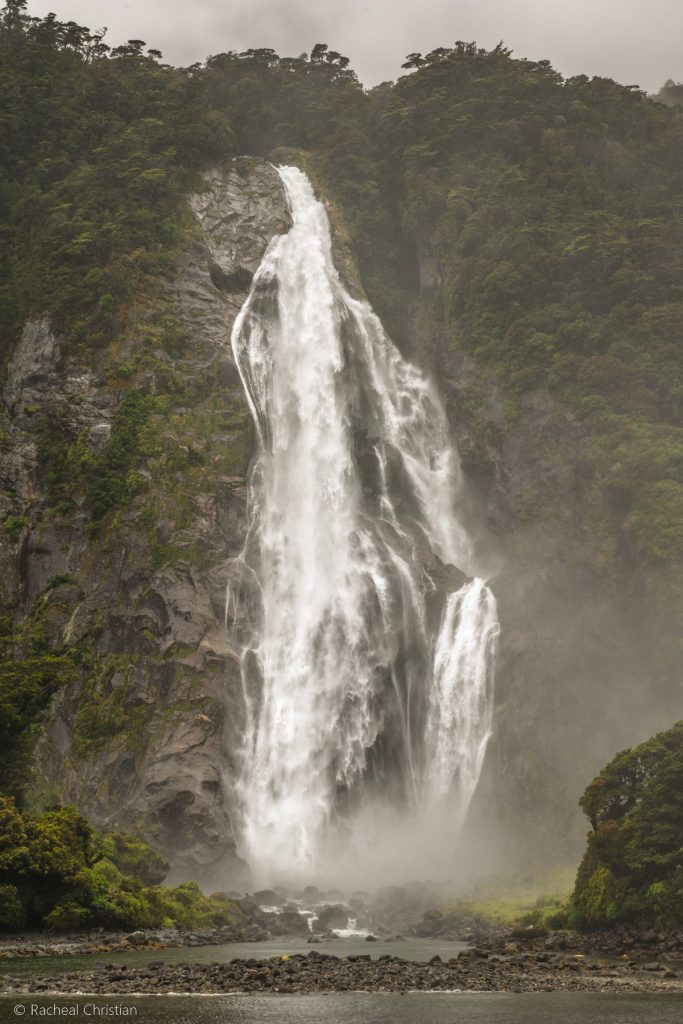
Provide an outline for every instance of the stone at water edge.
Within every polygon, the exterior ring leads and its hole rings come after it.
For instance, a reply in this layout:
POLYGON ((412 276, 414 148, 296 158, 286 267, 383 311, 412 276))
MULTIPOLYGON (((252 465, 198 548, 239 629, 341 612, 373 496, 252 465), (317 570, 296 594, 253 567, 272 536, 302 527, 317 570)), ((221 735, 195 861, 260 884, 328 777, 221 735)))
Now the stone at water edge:
POLYGON ((340 904, 324 906, 319 912, 314 926, 316 930, 329 929, 343 929, 348 926, 349 916, 347 909, 340 904))

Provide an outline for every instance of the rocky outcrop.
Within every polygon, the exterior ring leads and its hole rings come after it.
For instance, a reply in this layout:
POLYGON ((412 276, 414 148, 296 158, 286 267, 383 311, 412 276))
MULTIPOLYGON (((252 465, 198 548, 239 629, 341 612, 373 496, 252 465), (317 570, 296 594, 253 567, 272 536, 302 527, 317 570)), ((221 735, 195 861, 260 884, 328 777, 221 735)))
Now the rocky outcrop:
POLYGON ((28 403, 42 400, 45 389, 54 379, 60 358, 60 349, 49 322, 45 317, 27 322, 9 363, 3 398, 9 413, 16 419, 25 415, 28 403))
POLYGON ((27 644, 38 625, 48 650, 78 651, 75 679, 56 694, 37 752, 35 800, 74 803, 96 826, 131 830, 162 850, 171 860, 175 876, 192 877, 212 887, 241 881, 233 837, 231 777, 242 733, 238 652, 225 625, 225 594, 233 563, 244 542, 246 485, 252 427, 229 344, 231 327, 269 240, 286 228, 286 206, 278 175, 268 163, 238 158, 206 175, 205 189, 189 201, 196 219, 177 262, 177 274, 128 310, 109 346, 75 351, 54 335, 46 319, 28 322, 9 365, 4 393, 5 417, 0 513, 12 529, 4 533, 0 565, 4 601, 27 644), (150 397, 129 458, 130 501, 116 504, 94 523, 87 474, 103 470, 124 399, 133 391, 150 397))

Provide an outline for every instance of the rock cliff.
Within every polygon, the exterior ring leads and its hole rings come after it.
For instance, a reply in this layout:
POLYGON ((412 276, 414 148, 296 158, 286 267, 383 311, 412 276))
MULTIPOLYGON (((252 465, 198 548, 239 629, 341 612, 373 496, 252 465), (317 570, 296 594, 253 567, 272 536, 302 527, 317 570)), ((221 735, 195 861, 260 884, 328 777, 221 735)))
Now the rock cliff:
POLYGON ((470 529, 478 535, 482 565, 490 573, 501 622, 494 730, 469 820, 495 870, 565 859, 569 863, 582 846, 585 828, 576 800, 604 758, 666 727, 680 715, 680 697, 671 674, 659 670, 655 659, 671 642, 671 631, 657 612, 657 582, 632 550, 614 499, 609 472, 589 430, 558 398, 541 389, 517 398, 507 394, 496 379, 459 349, 457 337, 424 329, 430 307, 438 306, 439 252, 436 248, 423 275, 413 342, 436 369, 470 489, 470 529))
POLYGON ((286 229, 286 204, 277 174, 267 163, 239 158, 206 174, 204 190, 191 198, 185 244, 174 275, 128 309, 106 347, 72 352, 61 343, 45 318, 27 323, 10 363, 5 386, 1 501, 6 525, 0 557, 0 589, 14 619, 18 649, 78 652, 77 676, 55 696, 36 753, 34 800, 39 804, 57 800, 77 805, 96 826, 127 829, 146 838, 170 856, 177 875, 224 886, 228 866, 240 877, 231 827, 230 767, 238 755, 241 735, 238 656, 225 625, 225 594, 232 559, 241 551, 245 529, 245 477, 252 445, 250 419, 230 349, 230 329, 270 238, 286 229), (125 501, 115 500, 123 480, 125 501))
MULTIPOLYGON (((98 827, 130 829, 157 846, 171 859, 177 877, 192 877, 209 886, 242 881, 245 871, 234 850, 232 784, 243 733, 241 688, 237 648, 250 623, 225 617, 225 586, 249 587, 238 561, 246 529, 246 474, 251 452, 251 420, 229 344, 231 326, 269 241, 287 227, 286 203, 278 175, 266 162, 241 157, 206 174, 204 189, 189 200, 188 224, 176 272, 125 309, 106 344, 75 350, 56 336, 45 318, 27 322, 7 369, 2 412, 0 599, 11 615, 18 654, 71 651, 76 675, 56 693, 36 748, 33 799, 38 807, 57 800, 76 804, 98 827)), ((513 400, 445 334, 434 328, 442 257, 437 248, 422 254, 411 349, 416 360, 435 369, 472 491, 468 516, 497 597, 502 627, 495 730, 469 823, 487 842, 505 835, 505 859, 552 856, 579 846, 582 826, 575 800, 597 767, 615 750, 665 727, 677 714, 671 688, 651 671, 657 635, 647 582, 620 535, 609 486, 585 426, 549 394, 540 391, 513 400)), ((336 229, 337 260, 352 288, 355 274, 352 257, 336 229)))

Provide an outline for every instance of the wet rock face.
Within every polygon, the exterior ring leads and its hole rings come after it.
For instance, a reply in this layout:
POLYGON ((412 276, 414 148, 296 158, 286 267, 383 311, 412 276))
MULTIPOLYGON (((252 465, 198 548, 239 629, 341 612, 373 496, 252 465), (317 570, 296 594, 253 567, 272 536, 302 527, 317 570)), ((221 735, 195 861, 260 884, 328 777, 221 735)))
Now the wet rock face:
POLYGON ((232 281, 234 286, 222 289, 248 291, 251 277, 257 269, 267 246, 274 235, 283 233, 289 225, 289 217, 283 201, 282 187, 279 176, 271 165, 246 156, 214 169, 205 175, 205 189, 190 199, 190 206, 202 227, 206 243, 214 261, 208 271, 219 278, 219 282, 232 281), (239 281, 241 289, 234 288, 239 281))
POLYGON ((3 395, 6 407, 15 416, 21 416, 29 402, 37 398, 41 398, 45 387, 56 373, 60 357, 60 349, 48 320, 43 318, 26 322, 19 342, 14 351, 8 367, 6 384, 3 395))
POLYGON ((238 158, 208 173, 205 191, 189 200, 199 228, 180 255, 175 279, 159 283, 158 296, 132 309, 111 347, 70 351, 44 319, 27 323, 8 367, 1 426, 6 436, 0 475, 0 515, 17 517, 13 535, 0 535, 0 598, 17 622, 29 626, 40 616, 50 649, 85 650, 88 658, 77 679, 57 693, 37 749, 35 801, 75 803, 96 826, 133 831, 160 849, 172 863, 171 880, 193 878, 212 888, 241 883, 244 877, 233 839, 233 782, 242 733, 242 703, 238 659, 240 622, 225 626, 225 592, 246 533, 246 471, 249 459, 249 417, 230 347, 230 327, 249 289, 251 277, 271 239, 286 228, 286 201, 277 173, 265 162, 238 158), (144 426, 151 438, 130 470, 141 482, 131 502, 120 503, 93 527, 84 487, 74 484, 68 515, 54 506, 38 454, 38 422, 56 425, 72 446, 83 444, 96 460, 105 452, 125 390, 137 390, 162 402, 144 426), (182 340, 169 344, 172 329, 182 340))
POLYGON ((679 698, 664 673, 656 670, 659 632, 652 609, 657 606, 656 591, 649 589, 645 569, 613 511, 610 490, 589 426, 551 393, 542 389, 521 394, 507 393, 493 373, 463 351, 464 344, 449 328, 437 329, 432 324, 440 277, 440 254, 435 248, 422 268, 422 311, 415 324, 415 347, 423 360, 431 359, 471 491, 462 509, 479 549, 481 573, 487 576, 496 597, 501 628, 495 686, 496 707, 493 732, 466 828, 494 870, 581 856, 586 825, 576 800, 592 776, 615 752, 667 727, 679 716, 679 698))
POLYGON ((338 904, 324 906, 319 912, 315 925, 315 930, 338 929, 343 929, 348 926, 349 918, 348 912, 344 906, 338 904))

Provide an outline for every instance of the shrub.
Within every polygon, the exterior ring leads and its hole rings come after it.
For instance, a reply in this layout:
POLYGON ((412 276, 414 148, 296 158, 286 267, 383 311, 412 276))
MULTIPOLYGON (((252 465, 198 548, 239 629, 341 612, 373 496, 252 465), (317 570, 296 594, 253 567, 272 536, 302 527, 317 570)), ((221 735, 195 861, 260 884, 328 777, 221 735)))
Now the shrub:
POLYGON ((164 926, 207 927, 230 923, 241 915, 234 904, 222 898, 207 898, 193 881, 173 889, 154 884, 166 875, 168 864, 164 858, 142 841, 123 833, 96 833, 81 814, 71 807, 60 807, 36 816, 21 813, 12 798, 0 797, 0 928, 15 930, 26 925, 62 931, 99 926, 115 929, 129 929, 164 926))
POLYGON ((3 529, 13 541, 16 541, 25 527, 27 526, 29 521, 27 517, 20 515, 7 516, 3 523, 3 529))
POLYGON ((0 885, 0 930, 13 931, 21 930, 25 923, 25 913, 18 889, 12 885, 0 885))
POLYGON ((158 852, 142 841, 124 833, 110 832, 95 836, 93 846, 99 855, 106 858, 124 874, 134 877, 146 885, 156 885, 162 882, 170 868, 168 861, 158 852))

